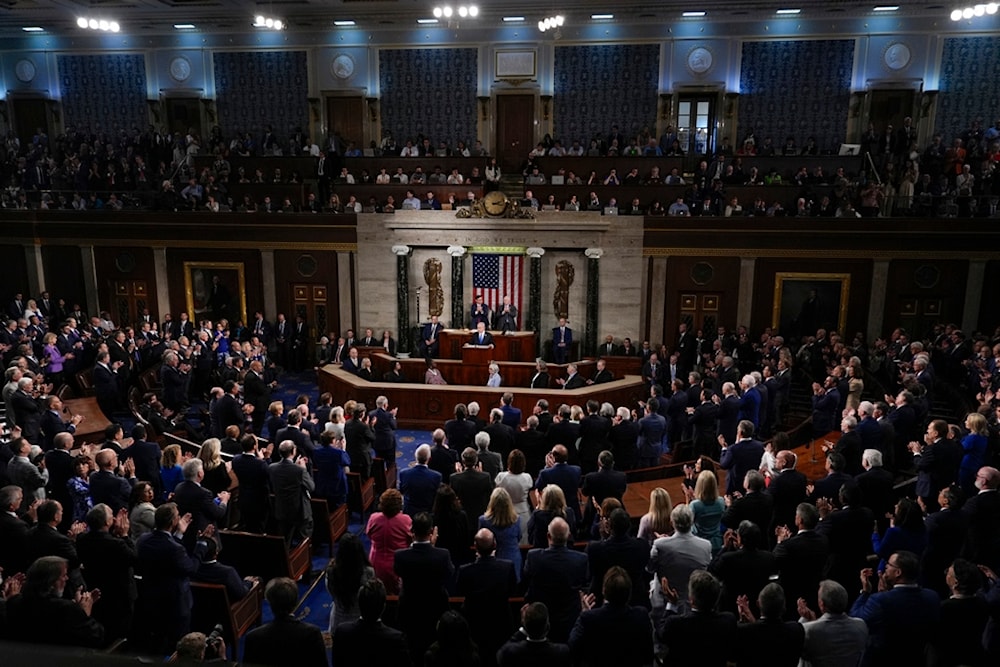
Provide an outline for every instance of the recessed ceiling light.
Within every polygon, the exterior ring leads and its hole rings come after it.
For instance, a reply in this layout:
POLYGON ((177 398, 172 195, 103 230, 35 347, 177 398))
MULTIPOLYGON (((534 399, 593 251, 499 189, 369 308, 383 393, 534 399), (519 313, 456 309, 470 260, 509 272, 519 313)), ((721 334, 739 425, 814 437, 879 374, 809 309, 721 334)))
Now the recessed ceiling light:
POLYGON ((43 32, 44 28, 37 26, 27 26, 21 28, 25 32, 43 32))
POLYGON ((357 24, 354 20, 335 20, 334 23, 335 26, 343 27, 354 26, 357 24))
POLYGON ((425 18, 423 19, 417 19, 417 23, 420 24, 424 25, 431 24, 437 24, 439 20, 432 18, 425 18))
POLYGON ((878 6, 874 7, 873 11, 878 12, 890 12, 897 11, 900 7, 897 5, 888 5, 886 6, 878 6))
POLYGON ((592 14, 591 17, 592 20, 608 20, 614 18, 614 14, 592 14))
POLYGON ((706 11, 686 11, 682 13, 682 17, 690 17, 688 18, 697 17, 702 17, 706 15, 706 11))
POLYGON ((801 13, 801 9, 778 9, 775 14, 782 15, 793 15, 801 13))
POLYGON ((510 23, 513 22, 521 22, 525 21, 525 17, 521 16, 507 16, 502 18, 502 21, 510 23))
POLYGON ((178 30, 188 30, 193 29, 196 27, 194 24, 186 23, 181 24, 174 24, 173 27, 178 30))

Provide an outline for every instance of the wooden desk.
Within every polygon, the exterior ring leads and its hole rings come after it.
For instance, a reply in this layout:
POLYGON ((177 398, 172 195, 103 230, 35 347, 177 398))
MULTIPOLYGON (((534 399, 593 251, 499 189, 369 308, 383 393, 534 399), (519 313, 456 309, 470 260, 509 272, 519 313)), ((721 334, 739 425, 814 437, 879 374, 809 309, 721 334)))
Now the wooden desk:
POLYGON ((87 442, 95 443, 104 441, 104 430, 111 424, 99 407, 95 397, 83 397, 85 398, 68 399, 63 401, 64 411, 69 411, 63 418, 67 418, 71 415, 80 415, 84 417, 78 426, 74 434, 74 441, 77 446, 87 442))
MULTIPOLYGON (((494 339, 494 349, 491 358, 498 361, 509 361, 534 362, 537 357, 536 352, 537 345, 535 332, 529 331, 520 331, 504 334, 498 331, 490 331, 494 339)), ((466 329, 443 329, 439 335, 440 353, 444 359, 465 359, 461 348, 471 341, 474 332, 466 329)))
MULTIPOLYGON (((335 404, 342 404, 350 398, 373 407, 379 394, 387 396, 391 405, 400 407, 397 418, 400 428, 429 430, 440 427, 452 416, 455 404, 476 401, 480 404, 480 416, 486 416, 493 407, 499 407, 501 398, 505 392, 513 390, 509 387, 491 388, 483 386, 455 384, 444 385, 404 384, 378 382, 369 383, 334 365, 329 365, 320 369, 318 376, 319 391, 333 393, 335 404)), ((553 406, 565 403, 583 406, 590 398, 618 405, 631 406, 648 396, 648 389, 640 376, 628 376, 622 379, 597 386, 571 390, 554 389, 532 390, 525 388, 514 388, 514 405, 522 410, 522 419, 526 419, 539 399, 544 398, 553 406)), ((458 360, 451 364, 462 365, 458 360)), ((420 372, 419 383, 424 378, 420 372)), ((384 355, 375 355, 379 360, 384 355)), ((447 380, 447 371, 442 371, 447 380)), ((485 385, 485 374, 482 381, 485 385)))
MULTIPOLYGON (((640 517, 648 511, 650 494, 657 486, 667 490, 674 505, 686 503, 683 491, 683 475, 639 482, 630 482, 623 497, 623 505, 632 518, 640 517)), ((840 436, 840 432, 832 432, 823 437, 792 450, 797 456, 796 469, 805 474, 808 480, 813 482, 826 476, 825 459, 821 446, 825 441, 836 442, 840 436), (812 460, 815 452, 816 461, 812 460)), ((724 490, 727 482, 727 471, 718 469, 719 488, 724 490)))

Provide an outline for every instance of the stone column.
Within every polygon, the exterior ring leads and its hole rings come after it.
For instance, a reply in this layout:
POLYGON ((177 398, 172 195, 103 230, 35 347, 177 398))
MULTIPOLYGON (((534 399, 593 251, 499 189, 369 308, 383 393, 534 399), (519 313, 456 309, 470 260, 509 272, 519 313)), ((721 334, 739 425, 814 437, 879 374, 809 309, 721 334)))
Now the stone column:
POLYGON ((411 348, 411 339, 409 315, 409 285, 408 276, 410 247, 406 245, 395 245, 390 249, 397 257, 397 329, 398 351, 408 353, 411 348))
MULTIPOLYGON (((98 300, 99 294, 96 266, 96 261, 94 253, 94 246, 90 245, 86 246, 81 246, 82 266, 83 272, 84 288, 87 302, 86 307, 89 313, 95 314, 100 312, 98 300)), ((112 304, 108 304, 107 310, 113 311, 114 309, 112 304)))
MULTIPOLYGON (((262 280, 263 300, 263 307, 266 319, 274 322, 278 311, 274 266, 274 250, 261 250, 261 257, 262 280)), ((294 313, 291 313, 291 320, 294 320, 294 313)), ((248 319, 254 315, 247 313, 248 319)))
POLYGON ((737 326, 744 325, 749 326, 753 307, 754 286, 756 258, 741 258, 740 267, 740 288, 738 292, 737 320, 733 329, 737 326))
POLYGON ((971 259, 969 265, 966 286, 965 300, 962 319, 962 329, 966 332, 971 332, 975 330, 978 322, 982 297, 983 285, 985 275, 986 261, 982 259, 971 259))
POLYGON ((586 302, 586 319, 585 334, 583 342, 583 347, 580 351, 580 358, 586 357, 596 349, 598 334, 600 287, 600 267, 599 260, 605 252, 600 248, 587 248, 585 252, 588 262, 586 302))
POLYGON ((454 245, 447 248, 447 253, 452 257, 451 268, 451 321, 449 325, 453 328, 460 329, 465 327, 464 279, 464 259, 466 252, 466 247, 454 245))
POLYGON ((25 254, 28 278, 28 293, 24 295, 26 299, 33 297, 30 295, 39 295, 46 290, 43 261, 40 244, 33 243, 24 245, 25 254))
POLYGON ((872 266, 872 279, 866 333, 868 341, 873 341, 883 334, 882 329, 884 318, 886 299, 886 291, 888 284, 889 260, 874 260, 872 266))
POLYGON ((524 320, 525 324, 525 330, 535 331, 538 335, 536 337, 536 356, 541 356, 541 340, 540 329, 541 307, 542 257, 545 253, 545 249, 538 247, 530 247, 526 249, 526 253, 530 259, 529 274, 529 288, 527 316, 524 320))
POLYGON ((355 254, 351 252, 337 252, 338 280, 340 305, 339 310, 340 330, 345 331, 348 327, 357 329, 358 324, 355 317, 355 286, 351 278, 355 254))

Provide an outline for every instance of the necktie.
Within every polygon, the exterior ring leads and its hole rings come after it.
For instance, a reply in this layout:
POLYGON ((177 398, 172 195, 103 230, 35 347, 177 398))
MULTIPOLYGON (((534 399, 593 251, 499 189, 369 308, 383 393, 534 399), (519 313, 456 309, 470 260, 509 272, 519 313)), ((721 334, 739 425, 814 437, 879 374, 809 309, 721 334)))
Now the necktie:
POLYGON ((562 327, 560 330, 560 342, 565 342, 565 331, 562 327))

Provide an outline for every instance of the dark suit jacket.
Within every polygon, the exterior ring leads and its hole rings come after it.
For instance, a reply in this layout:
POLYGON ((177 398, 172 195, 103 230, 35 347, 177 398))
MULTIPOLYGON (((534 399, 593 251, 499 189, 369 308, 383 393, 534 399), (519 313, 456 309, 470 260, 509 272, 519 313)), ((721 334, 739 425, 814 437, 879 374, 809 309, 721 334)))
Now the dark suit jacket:
POLYGON ((718 420, 718 434, 723 436, 728 444, 735 441, 739 417, 739 399, 734 395, 723 398, 719 407, 718 420))
POLYGON ((399 472, 399 488, 404 498, 404 512, 412 517, 421 512, 428 512, 432 510, 434 500, 438 487, 442 482, 442 477, 440 473, 425 466, 417 465, 411 468, 405 469, 399 472))
POLYGON ((7 615, 8 625, 4 630, 4 638, 41 645, 51 645, 99 648, 103 646, 105 637, 104 629, 96 619, 87 615, 75 601, 48 596, 31 596, 27 597, 22 594, 11 598, 7 603, 7 615))
POLYGON ((239 482, 239 492, 238 503, 242 512, 246 512, 249 506, 260 512, 266 511, 269 492, 268 464, 263 460, 257 458, 251 454, 241 454, 233 458, 232 469, 239 482))
POLYGON ((15 415, 16 422, 22 431, 22 436, 32 444, 41 445, 42 443, 40 422, 42 417, 42 408, 37 400, 19 390, 12 392, 7 409, 15 415))
POLYGON ((600 384, 610 382, 614 380, 614 376, 609 370, 605 369, 600 371, 596 371, 590 380, 595 384, 600 384))
POLYGON ((475 423, 468 419, 452 419, 445 422, 444 429, 450 450, 458 454, 466 447, 474 446, 474 438, 477 431, 475 423))
MULTIPOLYGON (((394 557, 394 570, 401 580, 401 591, 399 605, 399 619, 403 630, 409 634, 432 630, 441 614, 448 609, 448 590, 451 585, 454 572, 451 556, 448 550, 433 546, 429 542, 415 543, 409 548, 397 550, 394 557)), ((429 645, 431 635, 424 635, 429 645)))
POLYGON ((629 604, 649 607, 649 584, 650 576, 646 571, 646 566, 649 561, 650 547, 646 540, 625 535, 621 537, 612 536, 605 540, 589 542, 586 551, 591 579, 590 591, 600 603, 603 599, 603 579, 607 570, 614 566, 619 566, 627 571, 632 581, 632 593, 629 604))
POLYGON ((246 635, 243 662, 248 664, 281 666, 286 665, 301 665, 305 667, 328 667, 329 663, 322 634, 319 628, 313 625, 299 621, 289 616, 284 618, 277 618, 273 621, 251 631, 246 635))
POLYGON ((846 461, 845 473, 855 477, 863 472, 861 464, 863 449, 862 438, 856 429, 842 434, 833 449, 844 456, 846 461))
POLYGON ((754 492, 733 500, 732 505, 723 513, 722 522, 725 527, 736 530, 742 520, 748 520, 756 524, 761 530, 762 535, 766 534, 770 527, 774 510, 774 498, 763 492, 754 492))
POLYGON ((817 532, 827 537, 830 547, 830 555, 827 566, 827 577, 837 581, 850 591, 857 581, 859 571, 867 565, 867 556, 873 552, 871 539, 874 516, 866 506, 848 507, 831 512, 817 527, 817 532))
POLYGON ((364 665, 372 667, 409 667, 412 663, 403 633, 378 621, 373 622, 361 620, 338 625, 333 632, 333 656, 335 665, 364 665))
POLYGON ((526 460, 526 470, 534 480, 545 465, 545 457, 551 446, 545 434, 535 429, 530 429, 517 432, 515 436, 515 447, 524 453, 526 460))
POLYGON ((62 416, 47 409, 41 416, 40 427, 42 438, 40 444, 45 451, 53 449, 54 445, 54 437, 58 434, 64 432, 74 433, 76 429, 75 425, 63 421, 62 416))
POLYGON ((622 470, 628 470, 635 467, 637 456, 637 441, 639 433, 639 424, 635 421, 628 419, 612 426, 609 436, 609 440, 611 444, 611 450, 616 462, 616 467, 622 470))
MULTIPOLYGON (((161 385, 163 385, 162 402, 167 407, 175 410, 180 406, 188 403, 187 393, 187 389, 190 376, 186 374, 182 374, 178 368, 162 364, 160 372, 161 385)), ((265 404, 262 409, 267 409, 265 404)), ((248 373, 248 378, 252 375, 248 373)))
POLYGON ((469 343, 473 345, 481 345, 485 346, 494 345, 494 340, 492 334, 488 331, 483 332, 483 337, 481 342, 478 331, 474 331, 469 339, 469 343))
POLYGON ((449 483, 459 498, 464 509, 469 517, 474 521, 485 513, 491 493, 495 485, 493 479, 489 474, 472 469, 467 469, 451 475, 449 483))
POLYGON ((197 572, 192 576, 192 580, 197 582, 221 585, 225 587, 230 603, 237 601, 245 597, 251 586, 250 582, 242 579, 237 571, 231 566, 222 564, 215 561, 203 562, 199 565, 197 572))
POLYGON ((518 631, 513 638, 501 647, 496 656, 498 667, 569 667, 573 664, 569 647, 563 643, 556 643, 552 641, 538 642, 527 641, 523 634, 518 631))
POLYGON ((240 405, 238 400, 231 394, 227 394, 215 401, 211 407, 212 416, 212 422, 217 430, 213 433, 214 437, 223 438, 225 435, 226 428, 231 425, 239 426, 241 430, 245 420, 242 406, 240 405))
POLYGON ((831 472, 825 477, 815 482, 813 492, 809 498, 811 502, 815 502, 818 498, 828 498, 835 502, 838 498, 841 487, 845 485, 854 485, 855 481, 853 477, 843 472, 831 472))
POLYGON ((794 525, 794 518, 797 505, 807 500, 807 480, 804 474, 798 470, 790 469, 781 472, 772 478, 771 483, 765 491, 774 498, 774 520, 771 527, 785 525, 792 529, 794 525))
MULTIPOLYGON (((89 589, 98 588, 102 595, 94 607, 94 616, 110 630, 124 619, 127 626, 127 620, 131 615, 137 594, 133 569, 137 562, 137 548, 130 537, 116 537, 105 531, 90 531, 77 537, 75 546, 84 570, 84 578, 89 589)), ((112 632, 108 639, 119 638, 129 627, 120 627, 117 632, 112 632)))
POLYGON ((151 483, 156 491, 160 486, 160 464, 162 455, 160 446, 156 442, 148 441, 136 441, 125 450, 123 458, 133 460, 135 464, 135 475, 138 480, 151 483))
POLYGON ((130 481, 109 471, 98 470, 91 474, 89 479, 91 496, 95 504, 100 503, 105 503, 111 508, 113 513, 117 513, 121 508, 127 508, 132 489, 130 481))
POLYGON ((487 426, 484 430, 490 437, 490 441, 489 446, 490 450, 499 454, 504 465, 510 452, 515 448, 515 438, 518 430, 503 423, 498 423, 487 426))
POLYGON ((759 468, 764 449, 763 442, 751 439, 739 441, 729 446, 722 454, 720 464, 721 468, 728 471, 726 493, 731 494, 735 491, 745 491, 743 484, 746 473, 759 468))
POLYGON ((285 440, 291 440, 296 446, 297 455, 302 455, 310 458, 315 449, 310 437, 298 426, 295 426, 286 426, 278 430, 274 435, 274 442, 275 446, 273 450, 271 459, 272 463, 277 463, 281 458, 278 445, 285 440))
POLYGON ((963 551, 964 555, 977 564, 986 564, 992 568, 1000 567, 1000 521, 1000 491, 986 491, 979 493, 968 500, 962 508, 962 512, 968 520, 968 531, 963 551))
POLYGON ((861 665, 873 667, 890 664, 907 665, 923 664, 925 647, 936 629, 940 615, 940 597, 932 591, 917 587, 895 587, 887 591, 871 594, 863 594, 856 599, 849 615, 865 620, 869 629, 868 644, 861 665))
POLYGON ((254 406, 255 414, 258 414, 262 424, 270 399, 271 391, 267 384, 261 376, 253 371, 248 371, 244 378, 244 399, 245 403, 254 406))
POLYGON ((781 585, 785 592, 786 608, 790 614, 794 612, 798 598, 804 598, 812 609, 816 610, 818 585, 823 576, 830 551, 828 539, 816 530, 799 532, 775 546, 774 553, 779 572, 781 585))
POLYGON ((383 454, 387 452, 392 452, 394 459, 395 448, 396 444, 395 431, 397 427, 397 423, 395 418, 391 412, 378 408, 371 414, 377 419, 373 427, 375 434, 374 449, 377 454, 383 454))
POLYGON ((226 514, 226 506, 214 503, 214 495, 208 490, 193 482, 184 480, 175 488, 173 500, 177 505, 181 516, 187 513, 192 514, 192 521, 184 536, 184 544, 192 551, 199 532, 203 530, 210 524, 214 524, 224 518, 226 514))
POLYGON ((578 507, 578 490, 582 481, 580 467, 568 464, 557 464, 551 467, 541 470, 538 475, 535 487, 540 492, 547 484, 555 484, 562 489, 568 506, 574 509, 574 513, 579 514, 575 511, 578 507))
POLYGON ((474 562, 459 567, 456 594, 465 597, 461 611, 471 625, 473 639, 480 645, 482 650, 497 650, 510 635, 513 629, 513 622, 509 602, 510 596, 514 595, 517 585, 513 562, 489 556, 479 558, 474 562))
POLYGON ((274 495, 274 517, 279 521, 308 521, 312 519, 311 494, 315 489, 314 481, 310 473, 305 469, 289 459, 284 459, 277 463, 272 463, 268 469, 268 473, 274 495))
POLYGON ((546 372, 540 372, 532 376, 532 381, 530 384, 530 389, 545 389, 549 387, 550 375, 546 372))
POLYGON ((764 548, 758 549, 743 548, 730 550, 724 549, 711 562, 708 569, 721 580, 723 589, 719 608, 728 611, 735 610, 737 597, 745 594, 750 601, 752 607, 756 608, 757 597, 762 588, 769 583, 769 577, 777 572, 777 566, 774 554, 764 548))
POLYGON ((567 390, 576 389, 585 386, 585 382, 582 376, 578 372, 572 376, 567 378, 563 388, 567 390))
POLYGON ((694 611, 682 615, 668 612, 655 629, 657 639, 667 647, 666 665, 699 665, 699 667, 724 667, 735 648, 737 624, 735 615, 728 612, 718 613, 713 611, 705 612, 694 611))
POLYGON ((861 474, 856 477, 856 482, 862 494, 862 503, 870 509, 876 518, 884 517, 886 513, 892 511, 895 502, 894 475, 882 467, 875 467, 861 474))
POLYGON ((533 549, 528 552, 524 567, 523 579, 526 585, 525 601, 530 602, 544 602, 549 610, 550 626, 549 638, 553 641, 562 641, 567 640, 581 610, 579 592, 584 590, 589 580, 588 569, 588 559, 585 554, 563 547, 550 547, 546 549, 533 549))
POLYGON ((500 409, 503 413, 502 423, 514 430, 517 430, 520 426, 522 413, 520 409, 512 405, 502 405, 500 409))
POLYGON ((600 667, 608 665, 637 666, 651 664, 653 657, 652 628, 647 610, 640 606, 604 604, 580 614, 571 632, 569 639, 570 650, 578 665, 600 667))
POLYGON ((0 515, 0 567, 10 576, 15 573, 26 571, 31 562, 28 551, 29 524, 20 518, 13 516, 4 510, 0 515))

